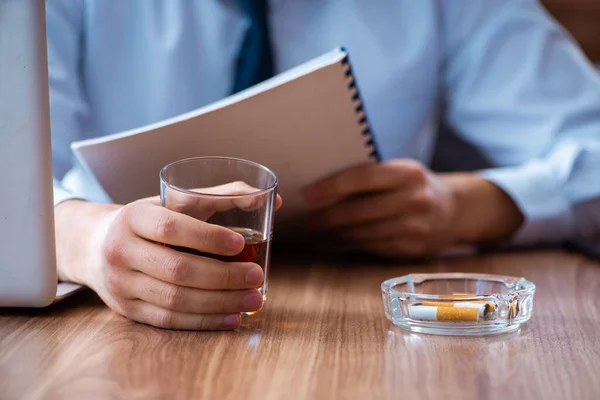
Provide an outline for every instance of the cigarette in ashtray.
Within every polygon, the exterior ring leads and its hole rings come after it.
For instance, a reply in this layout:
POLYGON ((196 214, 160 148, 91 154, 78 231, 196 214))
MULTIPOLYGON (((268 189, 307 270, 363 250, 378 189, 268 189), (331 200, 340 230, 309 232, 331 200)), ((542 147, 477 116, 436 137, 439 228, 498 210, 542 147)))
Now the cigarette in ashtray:
MULTIPOLYGON (((446 296, 440 296, 441 299, 451 299, 449 300, 455 299, 466 298, 478 296, 477 294, 473 293, 453 293, 452 295, 446 296)), ((494 312, 496 308, 496 304, 492 301, 487 301, 473 300, 475 301, 470 301, 467 303, 486 304, 490 307, 490 312, 494 312)))
MULTIPOLYGON (((495 303, 490 301, 466 301, 450 302, 428 301, 423 301, 409 305, 408 309, 410 318, 414 319, 430 321, 468 321, 477 322, 481 319, 485 319, 488 313, 495 311, 495 303)), ((450 296, 444 296, 440 298, 450 299, 476 296, 473 294, 457 293, 450 296)))
POLYGON ((477 322, 485 317, 489 311, 489 307, 487 304, 459 303, 440 305, 427 305, 424 303, 415 303, 408 306, 409 318, 414 319, 430 321, 472 321, 477 322))

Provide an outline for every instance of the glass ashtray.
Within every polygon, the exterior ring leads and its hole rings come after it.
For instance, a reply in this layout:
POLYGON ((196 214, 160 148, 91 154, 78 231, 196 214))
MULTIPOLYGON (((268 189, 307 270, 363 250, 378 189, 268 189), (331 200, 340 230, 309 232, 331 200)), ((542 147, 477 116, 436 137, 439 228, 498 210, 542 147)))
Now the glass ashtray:
POLYGON ((412 332, 445 335, 480 335, 505 333, 518 330, 521 325, 530 319, 534 301, 535 285, 522 277, 517 277, 483 274, 459 273, 431 273, 429 274, 411 274, 384 281, 381 286, 386 317, 395 325, 412 332))

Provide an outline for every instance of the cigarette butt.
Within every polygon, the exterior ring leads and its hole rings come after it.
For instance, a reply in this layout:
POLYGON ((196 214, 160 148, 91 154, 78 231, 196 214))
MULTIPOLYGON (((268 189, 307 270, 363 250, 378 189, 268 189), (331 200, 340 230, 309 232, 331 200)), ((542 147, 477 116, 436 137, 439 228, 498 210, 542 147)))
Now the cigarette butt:
POLYGON ((479 317, 480 313, 478 308, 468 308, 446 307, 437 307, 437 320, 452 321, 479 321, 479 317))
POLYGON ((480 301, 460 302, 455 302, 453 303, 447 302, 423 301, 421 304, 425 306, 449 307, 462 308, 474 308, 479 310, 479 314, 480 318, 484 317, 489 313, 487 312, 493 311, 492 307, 493 303, 489 302, 480 301))
POLYGON ((490 301, 471 301, 468 303, 480 304, 484 304, 488 306, 490 312, 494 312, 496 308, 496 306, 494 302, 490 301))
MULTIPOLYGON (((474 293, 454 293, 451 295, 439 296, 441 300, 442 299, 452 300, 455 299, 473 297, 478 295, 474 293)), ((489 311, 493 313, 496 309, 496 305, 494 302, 490 301, 477 300, 469 301, 469 303, 485 304, 489 306, 489 311)))
POLYGON ((421 305, 421 303, 416 303, 419 305, 412 305, 408 307, 410 319, 414 319, 430 321, 471 321, 478 322, 480 315, 480 309, 475 307, 471 308, 465 308, 442 306, 431 306, 421 305))

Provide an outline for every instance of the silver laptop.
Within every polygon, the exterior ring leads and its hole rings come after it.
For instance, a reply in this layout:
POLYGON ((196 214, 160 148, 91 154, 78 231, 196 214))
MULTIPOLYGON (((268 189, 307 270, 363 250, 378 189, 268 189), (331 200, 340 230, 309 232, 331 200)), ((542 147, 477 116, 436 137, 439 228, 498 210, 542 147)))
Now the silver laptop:
POLYGON ((54 234, 52 175, 46 42, 45 0, 0 0, 0 307, 44 307, 80 289, 79 285, 57 283, 54 234))

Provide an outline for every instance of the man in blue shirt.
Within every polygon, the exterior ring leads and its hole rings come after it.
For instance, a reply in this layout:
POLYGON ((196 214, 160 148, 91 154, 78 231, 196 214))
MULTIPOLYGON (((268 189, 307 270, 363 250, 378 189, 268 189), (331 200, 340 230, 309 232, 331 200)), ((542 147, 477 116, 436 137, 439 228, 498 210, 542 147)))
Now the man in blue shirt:
POLYGON ((252 264, 230 264, 179 253, 155 243, 189 245, 190 238, 198 238, 195 248, 219 254, 236 253, 244 240, 232 232, 161 208, 152 198, 127 205, 102 204, 88 188, 81 172, 72 166, 71 141, 114 133, 168 118, 217 100, 246 85, 240 69, 249 48, 259 52, 257 75, 281 72, 341 45, 348 49, 384 162, 378 165, 351 169, 305 188, 307 201, 334 203, 310 220, 311 228, 340 235, 354 246, 377 255, 396 257, 432 255, 454 245, 501 242, 511 244, 558 242, 570 237, 589 236, 600 233, 600 76, 568 36, 534 0, 376 0, 270 1, 252 0, 47 0, 48 39, 59 278, 86 284, 96 291, 110 307, 129 318, 157 326, 187 329, 230 329, 240 325, 240 312, 259 308, 262 300, 255 289, 263 280, 261 268, 252 264), (476 147, 493 167, 477 172, 435 173, 428 169, 440 121, 448 123, 462 139, 476 147), (259 62, 269 59, 269 69, 259 62), (260 46, 269 38, 269 47, 260 46))

